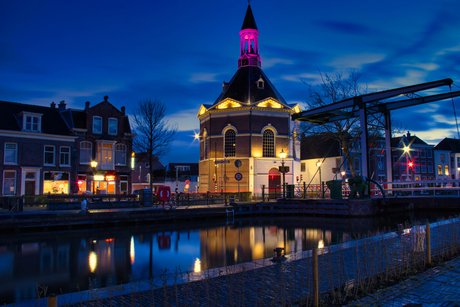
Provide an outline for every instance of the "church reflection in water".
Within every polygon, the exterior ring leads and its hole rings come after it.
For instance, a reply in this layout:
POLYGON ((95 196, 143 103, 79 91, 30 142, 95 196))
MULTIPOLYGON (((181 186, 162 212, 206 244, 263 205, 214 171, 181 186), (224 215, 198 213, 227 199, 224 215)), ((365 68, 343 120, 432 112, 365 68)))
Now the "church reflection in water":
MULTIPOLYGON (((88 289, 90 285, 96 287, 126 283, 132 280, 161 275, 167 268, 169 273, 177 270, 198 272, 202 270, 272 257, 274 247, 284 247, 287 254, 309 249, 314 246, 329 245, 332 241, 332 232, 328 230, 314 229, 290 229, 273 226, 236 228, 226 226, 190 231, 175 231, 161 232, 127 228, 115 231, 97 230, 90 232, 62 232, 49 235, 31 235, 19 236, 17 240, 10 238, 0 238, 0 267, 0 282, 4 285, 0 289, 0 303, 28 300, 36 298, 36 284, 49 286, 48 292, 65 293, 88 289)), ((346 240, 347 234, 339 232, 340 241, 346 240)))

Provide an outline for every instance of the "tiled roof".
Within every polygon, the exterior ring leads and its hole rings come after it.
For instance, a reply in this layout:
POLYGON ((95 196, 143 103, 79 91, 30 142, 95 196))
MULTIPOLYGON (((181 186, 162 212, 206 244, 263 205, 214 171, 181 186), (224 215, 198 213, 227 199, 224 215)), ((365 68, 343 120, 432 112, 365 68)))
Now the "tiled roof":
POLYGON ((239 68, 231 80, 228 85, 217 99, 214 104, 215 105, 227 98, 233 99, 248 105, 250 105, 262 100, 269 98, 274 98, 286 105, 286 103, 282 96, 278 92, 268 78, 260 68, 255 66, 244 66, 239 68), (258 88, 257 82, 261 77, 264 82, 263 90, 258 88))
POLYGON ((451 138, 444 138, 443 140, 434 147, 434 149, 443 150, 448 150, 456 153, 460 153, 460 140, 451 138))
POLYGON ((0 101, 0 130, 7 130, 20 131, 22 130, 19 124, 19 119, 18 117, 21 112, 28 112, 42 114, 41 121, 41 133, 60 135, 72 135, 64 120, 59 113, 59 109, 55 108, 11 102, 4 101, 0 101))

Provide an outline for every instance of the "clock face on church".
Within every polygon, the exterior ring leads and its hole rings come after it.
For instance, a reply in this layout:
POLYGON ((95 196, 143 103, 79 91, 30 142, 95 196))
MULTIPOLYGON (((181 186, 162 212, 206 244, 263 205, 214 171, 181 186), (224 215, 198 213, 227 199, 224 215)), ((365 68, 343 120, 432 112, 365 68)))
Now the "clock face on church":
POLYGON ((247 65, 248 63, 248 59, 243 59, 242 63, 243 65, 247 65))

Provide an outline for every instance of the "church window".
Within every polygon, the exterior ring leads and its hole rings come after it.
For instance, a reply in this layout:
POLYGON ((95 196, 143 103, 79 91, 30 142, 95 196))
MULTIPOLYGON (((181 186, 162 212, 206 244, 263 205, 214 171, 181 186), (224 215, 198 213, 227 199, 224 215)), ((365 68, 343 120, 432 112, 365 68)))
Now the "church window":
POLYGON ((225 157, 235 157, 236 152, 235 135, 235 131, 231 129, 230 129, 225 132, 225 157))
POLYGON ((268 129, 264 131, 263 136, 263 157, 275 157, 274 142, 274 134, 272 130, 268 129))

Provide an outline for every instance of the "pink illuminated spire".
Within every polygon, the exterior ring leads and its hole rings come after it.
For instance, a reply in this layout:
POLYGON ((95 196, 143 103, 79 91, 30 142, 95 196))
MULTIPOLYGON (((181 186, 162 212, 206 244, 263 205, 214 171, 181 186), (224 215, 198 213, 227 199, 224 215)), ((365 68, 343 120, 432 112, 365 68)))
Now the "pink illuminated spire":
POLYGON ((259 53, 258 38, 259 32, 257 28, 250 4, 250 0, 245 17, 240 33, 240 56, 238 62, 238 68, 245 66, 256 66, 261 67, 261 61, 259 53))

